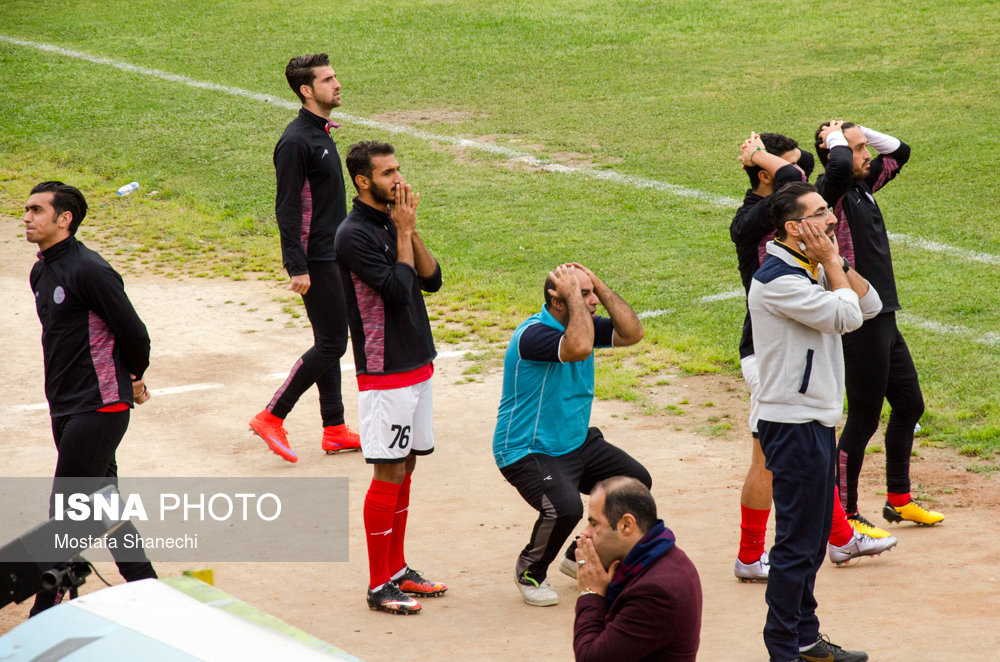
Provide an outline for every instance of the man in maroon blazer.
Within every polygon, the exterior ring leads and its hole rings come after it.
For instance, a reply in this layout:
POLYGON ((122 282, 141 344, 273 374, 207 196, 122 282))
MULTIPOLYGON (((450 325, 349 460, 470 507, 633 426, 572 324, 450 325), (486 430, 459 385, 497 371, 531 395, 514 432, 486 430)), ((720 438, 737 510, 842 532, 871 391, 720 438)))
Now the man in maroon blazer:
POLYGON ((624 662, 637 661, 695 662, 700 639, 702 593, 698 573, 687 555, 676 546, 673 533, 657 518, 655 501, 647 488, 637 479, 618 476, 598 483, 591 492, 588 510, 588 525, 580 537, 576 553, 580 594, 577 602, 574 632, 575 660, 624 662))

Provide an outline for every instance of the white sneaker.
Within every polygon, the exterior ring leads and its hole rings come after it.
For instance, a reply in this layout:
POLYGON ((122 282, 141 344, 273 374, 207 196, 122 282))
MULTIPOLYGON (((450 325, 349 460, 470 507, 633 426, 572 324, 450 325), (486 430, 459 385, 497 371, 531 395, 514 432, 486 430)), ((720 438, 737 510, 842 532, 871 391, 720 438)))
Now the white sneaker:
POLYGON ((562 573, 573 579, 577 579, 577 562, 563 555, 559 568, 562 573))
POLYGON ((744 564, 737 558, 734 568, 735 575, 739 581, 746 582, 767 581, 769 572, 769 561, 767 553, 763 552, 761 557, 756 562, 749 564, 744 564))
POLYGON ((522 595, 523 600, 529 605, 542 607, 556 605, 559 601, 558 595, 549 582, 547 578, 539 582, 530 577, 530 571, 526 571, 519 575, 515 574, 515 581, 522 595))
POLYGON ((869 555, 878 555, 894 547, 897 543, 897 539, 893 536, 877 538, 855 532, 852 539, 846 544, 842 546, 828 545, 828 554, 831 561, 838 565, 843 565, 856 558, 869 555))

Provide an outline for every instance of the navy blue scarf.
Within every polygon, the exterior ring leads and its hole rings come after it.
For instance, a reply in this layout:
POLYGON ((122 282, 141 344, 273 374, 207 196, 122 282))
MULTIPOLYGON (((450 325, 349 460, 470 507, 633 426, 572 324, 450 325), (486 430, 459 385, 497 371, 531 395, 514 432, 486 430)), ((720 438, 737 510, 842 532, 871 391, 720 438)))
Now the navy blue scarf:
POLYGON ((608 587, 606 597, 606 604, 609 609, 630 580, 642 572, 646 567, 665 554, 675 543, 675 538, 670 529, 666 528, 662 520, 658 520, 646 534, 631 550, 625 559, 618 567, 608 587))

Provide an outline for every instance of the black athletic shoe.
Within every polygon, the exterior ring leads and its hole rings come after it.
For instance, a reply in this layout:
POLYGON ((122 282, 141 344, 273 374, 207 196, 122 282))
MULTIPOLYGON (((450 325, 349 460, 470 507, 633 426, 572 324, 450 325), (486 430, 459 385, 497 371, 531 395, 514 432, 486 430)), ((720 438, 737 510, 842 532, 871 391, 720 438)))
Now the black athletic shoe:
POLYGON ((367 590, 367 602, 370 609, 384 611, 389 613, 406 615, 419 613, 421 609, 420 603, 415 599, 403 593, 394 582, 389 581, 377 591, 367 590))
POLYGON ((869 656, 864 651, 852 651, 846 650, 834 644, 824 635, 820 634, 820 639, 811 647, 804 651, 800 651, 800 659, 806 662, 868 662, 869 656))

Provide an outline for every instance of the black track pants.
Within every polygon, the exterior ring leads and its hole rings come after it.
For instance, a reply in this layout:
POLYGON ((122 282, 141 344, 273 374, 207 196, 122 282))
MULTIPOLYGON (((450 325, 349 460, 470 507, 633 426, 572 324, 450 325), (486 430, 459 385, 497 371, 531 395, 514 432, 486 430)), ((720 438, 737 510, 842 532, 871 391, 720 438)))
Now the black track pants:
POLYGON ((888 400, 891 410, 885 436, 887 492, 905 493, 910 491, 909 465, 914 429, 924 410, 924 404, 915 367, 906 344, 896 325, 895 313, 887 313, 866 321, 860 329, 843 337, 848 415, 838 445, 838 487, 844 509, 849 514, 858 511, 858 483, 868 441, 878 429, 883 400, 888 400))
POLYGON ((347 349, 348 329, 344 296, 339 269, 335 261, 316 261, 309 263, 310 289, 302 296, 313 331, 314 344, 294 365, 287 379, 275 394, 267 408, 270 413, 279 418, 285 419, 302 394, 315 383, 319 392, 321 414, 324 427, 344 424, 344 408, 341 392, 341 376, 340 359, 347 349))

